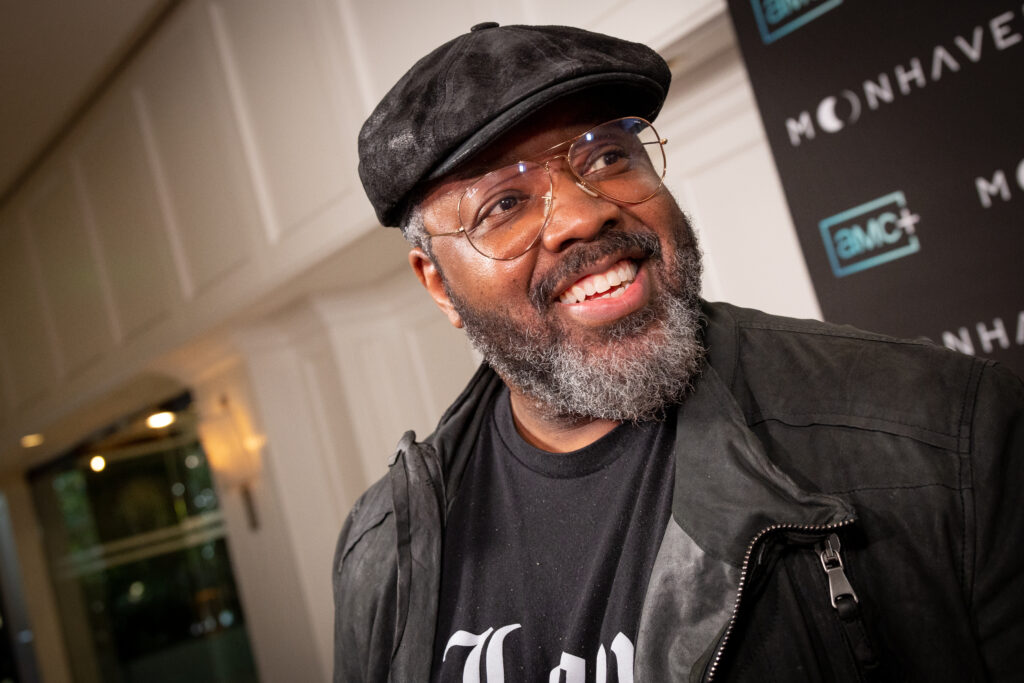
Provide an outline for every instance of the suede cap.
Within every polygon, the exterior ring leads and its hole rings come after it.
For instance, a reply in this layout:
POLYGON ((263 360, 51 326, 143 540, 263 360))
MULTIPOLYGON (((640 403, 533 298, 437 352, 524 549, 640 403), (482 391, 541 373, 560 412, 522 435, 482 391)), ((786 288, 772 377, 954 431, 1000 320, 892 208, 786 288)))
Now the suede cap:
POLYGON ((571 27, 514 25, 501 27, 492 22, 478 25, 420 59, 384 97, 362 127, 358 138, 359 176, 382 226, 398 226, 404 221, 412 195, 421 184, 448 174, 528 115, 559 98, 595 87, 607 88, 621 103, 621 115, 638 115, 653 120, 662 106, 672 77, 666 62, 654 51, 645 45, 571 27))

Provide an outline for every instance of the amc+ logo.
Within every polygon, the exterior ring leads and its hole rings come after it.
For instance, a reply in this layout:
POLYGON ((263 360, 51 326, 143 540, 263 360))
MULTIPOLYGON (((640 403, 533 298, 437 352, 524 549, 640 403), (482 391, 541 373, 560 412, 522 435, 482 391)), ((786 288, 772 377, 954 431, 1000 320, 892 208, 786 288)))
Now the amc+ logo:
POLYGON ((916 226, 921 218, 908 208, 903 192, 897 191, 844 211, 821 221, 819 226, 831 267, 836 277, 843 277, 920 251, 920 243, 916 233, 916 226))
POLYGON ((764 44, 770 44, 822 15, 841 4, 842 0, 751 0, 756 21, 764 44))

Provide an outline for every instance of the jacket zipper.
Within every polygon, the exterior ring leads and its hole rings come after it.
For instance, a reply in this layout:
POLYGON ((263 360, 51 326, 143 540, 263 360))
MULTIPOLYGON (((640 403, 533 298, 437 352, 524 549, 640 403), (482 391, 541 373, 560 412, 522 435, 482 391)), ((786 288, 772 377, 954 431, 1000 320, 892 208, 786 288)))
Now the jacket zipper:
POLYGON ((831 604, 835 610, 839 623, 845 634, 848 646, 857 663, 858 669, 865 676, 878 666, 877 653, 861 616, 858 598, 846 576, 840 551, 841 545, 837 534, 832 533, 818 546, 821 563, 828 579, 831 604))
POLYGON ((854 603, 859 602, 857 596, 847 578, 845 574, 842 559, 839 552, 841 547, 837 533, 831 533, 820 547, 822 548, 819 554, 822 566, 828 578, 830 597, 832 607, 838 610, 837 599, 845 597, 852 599, 854 603))
MULTIPOLYGON (((711 683, 717 673, 725 648, 734 629, 737 619, 742 599, 752 567, 750 566, 753 552, 758 543, 768 534, 780 530, 804 532, 830 532, 853 523, 855 519, 849 518, 837 523, 822 525, 775 524, 765 528, 756 534, 747 547, 742 565, 738 588, 731 616, 714 654, 710 660, 703 678, 704 683, 711 683)), ((838 558, 838 537, 836 537, 837 542, 836 549, 838 558)))

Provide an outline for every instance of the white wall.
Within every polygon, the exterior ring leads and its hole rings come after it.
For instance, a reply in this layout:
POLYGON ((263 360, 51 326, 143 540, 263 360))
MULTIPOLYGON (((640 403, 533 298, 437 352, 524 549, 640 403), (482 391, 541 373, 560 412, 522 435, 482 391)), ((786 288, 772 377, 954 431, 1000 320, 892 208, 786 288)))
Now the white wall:
MULTIPOLYGON (((201 414, 212 424, 227 397, 244 432, 261 440, 258 471, 247 480, 254 496, 259 526, 250 525, 235 472, 215 469, 229 535, 228 541, 262 680, 329 680, 331 662, 330 562, 336 532, 359 491, 384 472, 393 445, 407 427, 425 434, 471 372, 476 362, 461 334, 449 327, 403 264, 401 240, 378 229, 355 177, 355 132, 374 102, 416 58, 478 21, 571 23, 650 43, 670 60, 676 80, 657 127, 669 141, 669 186, 696 223, 707 258, 706 295, 802 317, 819 315, 722 0, 456 1, 423 3, 406 0, 194 0, 184 5, 17 196, 0 210, 0 470, 14 473, 59 451, 60 445, 95 428, 109 396, 148 373, 161 373, 194 390, 201 414), (57 431, 66 435, 29 454, 15 443, 24 431, 57 431)), ((33 619, 48 619, 43 595, 33 619)), ((162 384, 135 393, 143 401, 162 384)))
MULTIPOLYGON (((233 472, 222 469, 207 433, 200 431, 208 450, 227 531, 227 546, 241 600, 253 654, 262 681, 328 681, 330 670, 323 656, 322 625, 310 618, 307 590, 299 575, 305 531, 291 527, 287 513, 297 507, 290 491, 277 485, 280 473, 287 474, 297 463, 272 457, 287 446, 269 445, 264 448, 261 473, 243 482, 235 479, 233 472), (250 487, 254 513, 251 521, 240 487, 243 483, 250 487)), ((212 365, 209 372, 194 382, 194 396, 201 421, 209 423, 224 414, 231 427, 248 436, 264 433, 265 427, 258 420, 249 374, 238 357, 229 356, 212 365)), ((336 524, 336 516, 321 510, 309 521, 336 524)), ((322 570, 320 578, 326 578, 328 570, 322 570)))
POLYGON ((133 377, 162 355, 199 337, 370 229, 375 223, 353 173, 355 132, 365 108, 347 92, 354 81, 336 8, 319 0, 284 3, 197 0, 184 3, 17 195, 0 212, 0 469, 23 457, 13 445, 25 431, 37 431, 133 377))
MULTIPOLYGON (((705 256, 704 296, 710 300, 721 300, 795 317, 820 318, 821 313, 797 239, 748 79, 729 27, 722 16, 706 32, 717 39, 708 38, 706 60, 674 75, 673 87, 656 124, 661 135, 669 139, 667 184, 695 225, 705 256)), ((671 49, 686 50, 685 41, 671 49)))

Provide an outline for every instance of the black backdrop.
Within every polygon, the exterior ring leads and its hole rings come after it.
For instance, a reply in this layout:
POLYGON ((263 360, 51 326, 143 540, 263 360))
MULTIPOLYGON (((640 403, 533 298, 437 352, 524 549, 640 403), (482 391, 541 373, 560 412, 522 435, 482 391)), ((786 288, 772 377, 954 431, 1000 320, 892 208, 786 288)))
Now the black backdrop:
POLYGON ((960 351, 999 359, 1024 376, 1024 2, 1016 1, 854 0, 729 0, 730 12, 800 242, 825 318, 903 337, 926 337, 960 351))

